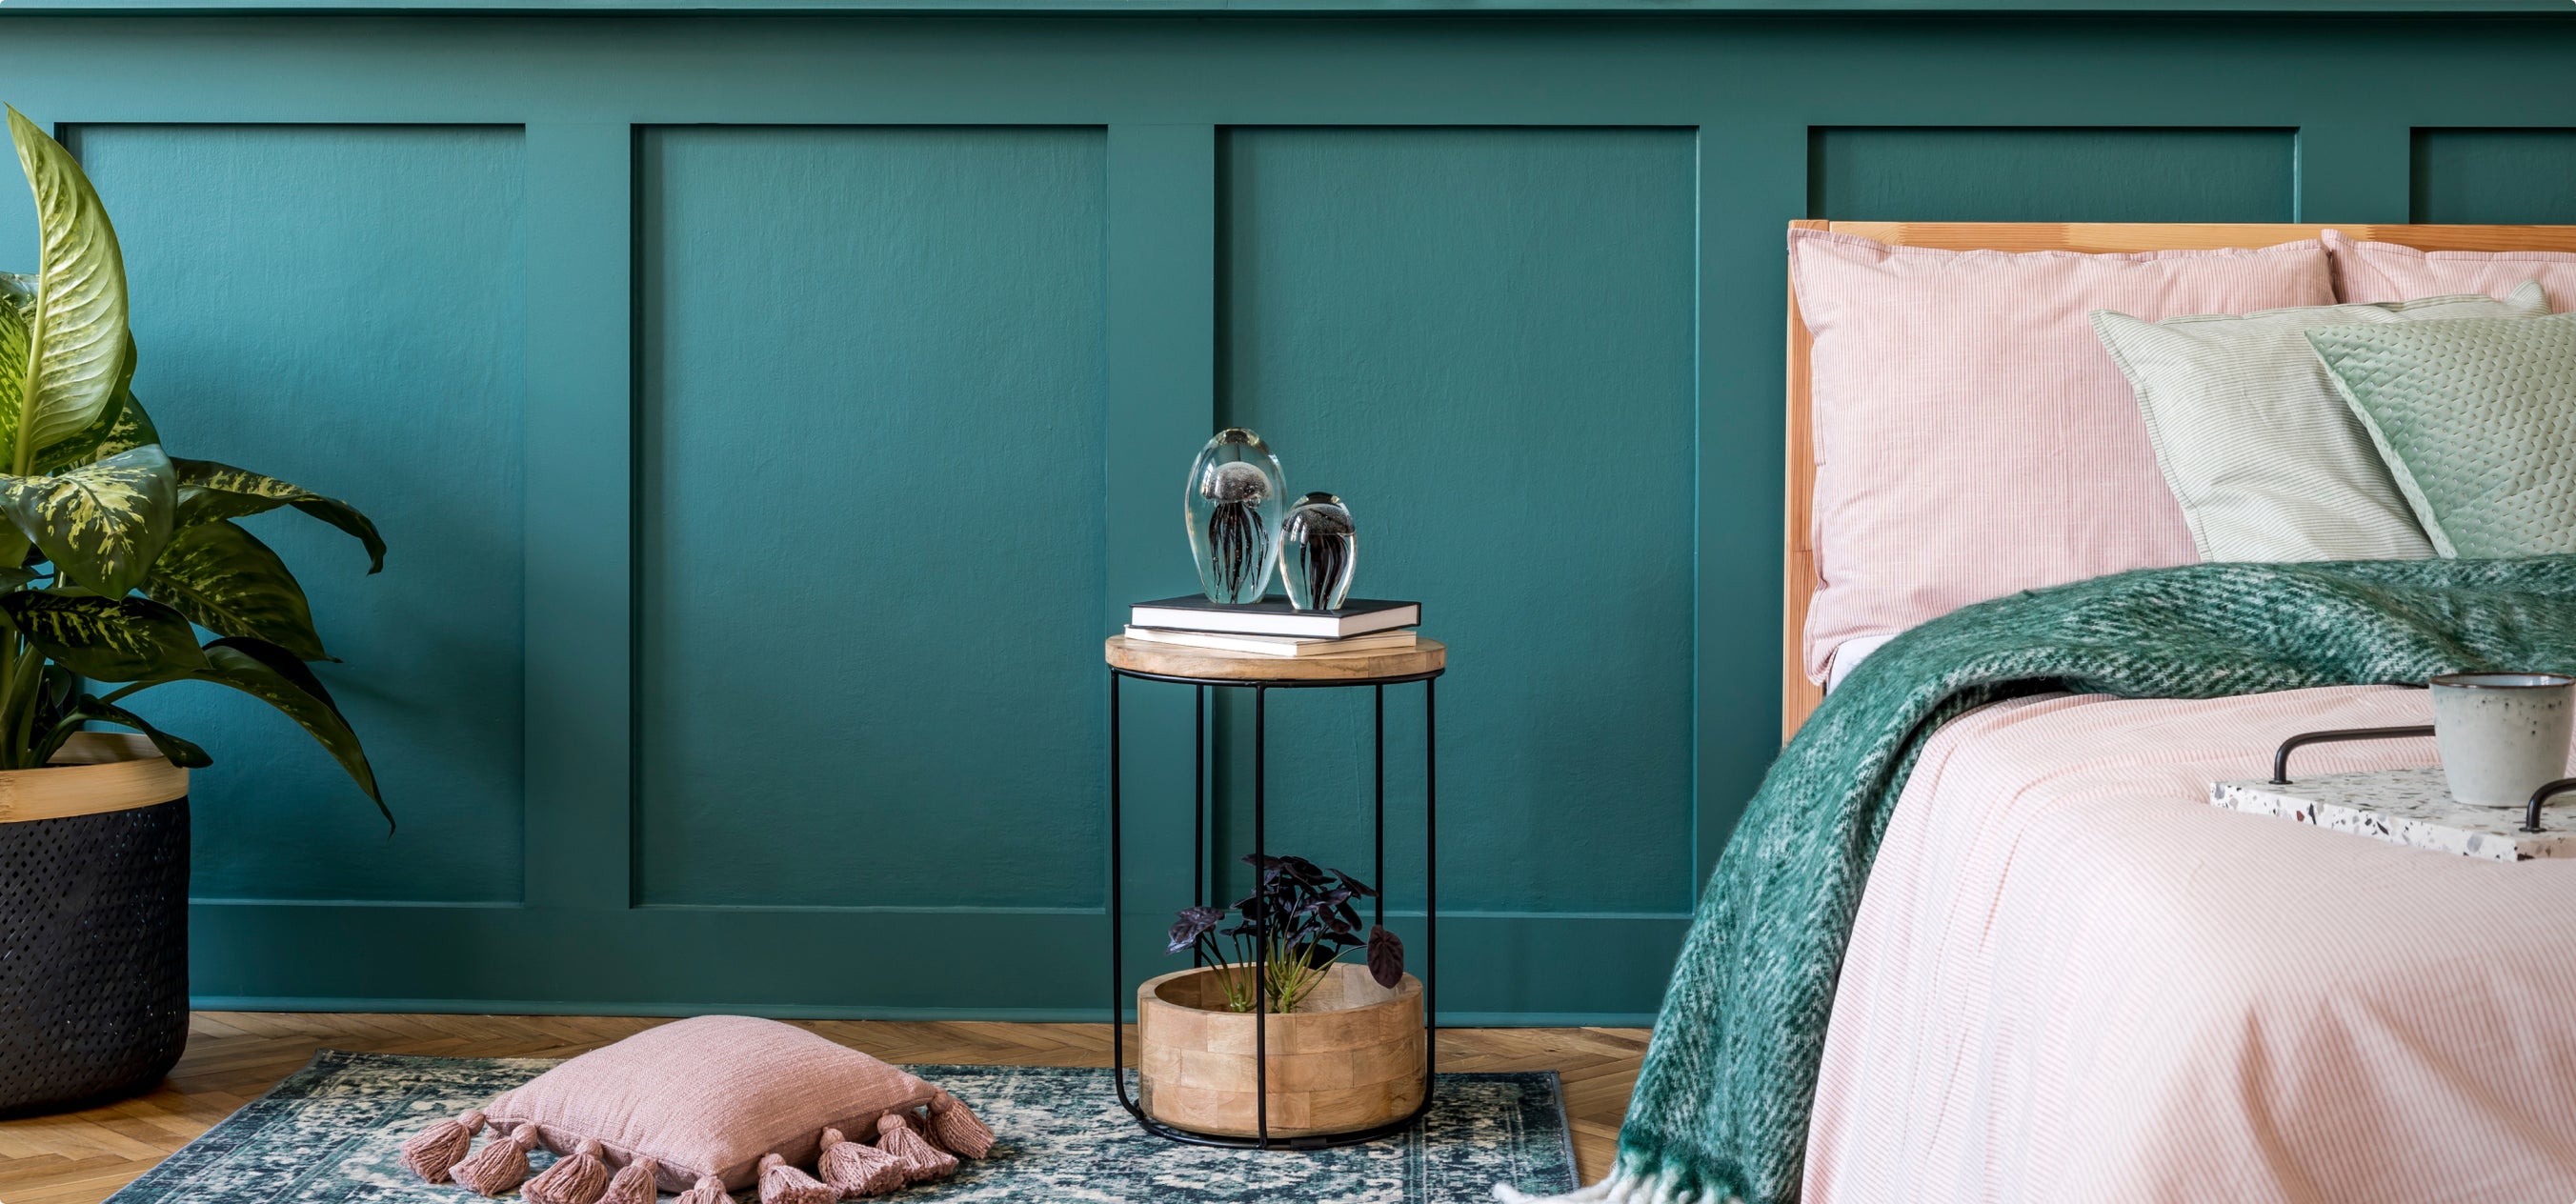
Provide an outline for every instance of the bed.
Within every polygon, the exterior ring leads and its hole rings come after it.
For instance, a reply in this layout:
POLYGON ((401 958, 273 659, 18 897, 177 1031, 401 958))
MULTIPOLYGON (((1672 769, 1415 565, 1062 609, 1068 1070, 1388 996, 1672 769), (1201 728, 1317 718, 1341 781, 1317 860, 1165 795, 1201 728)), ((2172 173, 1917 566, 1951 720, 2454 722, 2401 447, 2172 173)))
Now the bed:
MULTIPOLYGON (((1877 1201, 2499 1202, 2576 1197, 2576 863, 2478 861, 2211 807, 2210 783, 2259 775, 2284 736, 2325 728, 2425 724, 2427 677, 2466 670, 2576 672, 2576 487, 2547 463, 2576 442, 2576 227, 1798 223, 1792 230, 1782 751, 1745 807, 1686 931, 1608 1179, 1558 1200, 1615 1204, 1854 1204, 1877 1201)), ((2301 773, 2431 764, 2428 740, 2310 749, 2301 773)))
MULTIPOLYGON (((1814 1204, 1893 1200, 2564 1201, 2576 1198, 2576 862, 2500 864, 2428 853, 2208 807, 2211 780, 2258 776, 2279 740, 2299 730, 2430 723, 2422 691, 2352 686, 2190 700, 2125 700, 2057 693, 2001 701, 1951 721, 1924 744, 1869 869, 1826 1023, 1800 1194, 1814 1204)), ((1828 228, 1898 245, 2108 252, 2267 245, 2315 233, 2314 226, 1831 223, 1828 228)), ((1799 639, 1816 586, 1808 335, 1791 305, 1783 740, 1796 733, 1823 696, 1802 662, 1799 639)), ((2429 249, 2576 251, 2576 227, 2344 227, 2369 238, 2429 249)), ((2302 755, 2302 773, 2434 764, 2431 740, 2321 748, 2302 755)))

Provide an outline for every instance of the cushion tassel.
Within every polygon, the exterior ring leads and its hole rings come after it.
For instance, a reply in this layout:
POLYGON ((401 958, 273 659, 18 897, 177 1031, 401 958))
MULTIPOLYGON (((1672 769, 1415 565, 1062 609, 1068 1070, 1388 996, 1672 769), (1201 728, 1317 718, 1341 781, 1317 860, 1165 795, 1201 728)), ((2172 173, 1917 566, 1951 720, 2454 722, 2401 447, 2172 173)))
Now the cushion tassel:
POLYGON ((596 1204, 655 1204, 658 1194, 657 1181, 660 1167, 657 1161, 649 1156, 639 1155, 634 1160, 616 1172, 596 1204))
POLYGON ((967 1158, 982 1159, 988 1155, 995 1140, 993 1132, 961 1102, 942 1089, 931 1103, 924 1127, 928 1137, 940 1148, 967 1158))
POLYGON ((484 1127, 486 1115, 478 1110, 469 1110, 458 1117, 440 1120, 406 1141, 401 1148, 400 1163, 424 1181, 433 1184, 446 1182, 453 1167, 468 1155, 475 1135, 484 1127))
POLYGON ((486 1143, 483 1148, 453 1167, 450 1174, 456 1184, 488 1197, 497 1197, 517 1187, 527 1178, 529 1171, 528 1152, 538 1143, 538 1130, 534 1124, 524 1124, 507 1137, 498 1137, 486 1143))
POLYGON ((771 1152, 760 1159, 758 1174, 758 1198, 762 1204, 834 1204, 839 1198, 838 1192, 785 1161, 784 1156, 771 1152))
POLYGON ((529 1204, 596 1204, 606 1189, 610 1176, 604 1160, 605 1149, 600 1141, 585 1138, 573 1154, 559 1159, 526 1183, 522 1193, 529 1204))
POLYGON ((956 1157, 933 1146, 908 1127, 905 1115, 899 1112, 886 1114, 879 1121, 880 1134, 876 1147, 904 1163, 908 1181, 916 1183, 943 1178, 955 1171, 958 1164, 956 1157))
POLYGON ((840 1129, 828 1128, 822 1131, 817 1169, 820 1178, 845 1200, 884 1194, 904 1187, 909 1181, 906 1165, 893 1155, 877 1148, 848 1140, 840 1129))
POLYGON ((718 1178, 711 1176, 701 1176, 692 1188, 676 1197, 673 1204, 733 1204, 732 1198, 718 1178))

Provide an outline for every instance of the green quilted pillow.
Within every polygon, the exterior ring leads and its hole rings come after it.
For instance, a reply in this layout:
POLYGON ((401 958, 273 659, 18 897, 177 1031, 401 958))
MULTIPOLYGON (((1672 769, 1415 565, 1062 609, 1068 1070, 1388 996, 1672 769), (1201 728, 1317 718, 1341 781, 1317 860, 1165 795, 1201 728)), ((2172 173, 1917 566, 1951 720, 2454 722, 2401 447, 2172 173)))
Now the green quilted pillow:
POLYGON ((2435 549, 2445 557, 2486 558, 2576 552, 2576 313, 2537 318, 2476 318, 2308 330, 2305 336, 2371 437, 2435 549))

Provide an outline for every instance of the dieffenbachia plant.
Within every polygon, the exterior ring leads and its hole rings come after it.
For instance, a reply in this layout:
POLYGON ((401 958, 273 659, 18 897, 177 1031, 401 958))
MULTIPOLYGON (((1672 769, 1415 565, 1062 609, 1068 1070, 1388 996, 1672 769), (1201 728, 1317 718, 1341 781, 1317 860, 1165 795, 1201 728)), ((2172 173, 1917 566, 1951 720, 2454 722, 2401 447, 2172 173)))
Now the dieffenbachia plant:
POLYGON ((330 659, 314 628, 304 592, 278 555, 233 520, 292 506, 359 539, 377 572, 385 549, 372 523, 352 507, 273 478, 226 465, 171 457, 130 386, 136 364, 120 245, 99 197, 71 154, 11 107, 10 135, 33 190, 41 233, 39 270, 0 278, 0 535, 0 770, 42 767, 85 724, 100 723, 137 730, 174 763, 194 767, 211 763, 201 747, 156 728, 125 706, 141 690, 176 681, 206 681, 248 693, 283 712, 329 751, 382 812, 385 804, 359 740, 306 662, 330 659))

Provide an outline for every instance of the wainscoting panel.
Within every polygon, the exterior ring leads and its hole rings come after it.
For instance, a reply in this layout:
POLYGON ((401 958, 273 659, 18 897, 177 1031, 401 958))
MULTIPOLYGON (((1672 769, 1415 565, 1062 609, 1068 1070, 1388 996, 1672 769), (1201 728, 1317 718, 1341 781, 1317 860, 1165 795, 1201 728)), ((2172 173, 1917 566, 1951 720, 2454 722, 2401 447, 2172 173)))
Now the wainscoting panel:
POLYGON ((1811 216, 1848 220, 1990 221, 2259 222, 2296 220, 2297 158, 2295 129, 1829 128, 1813 130, 1809 168, 1811 216))
POLYGON ((645 130, 639 143, 639 902, 650 904, 912 907, 1098 905, 1103 719, 1095 701, 1102 573, 1104 135, 1098 128, 679 128, 645 130))
POLYGON ((2412 189, 2413 221, 2432 223, 2576 223, 2576 129, 2418 129, 2414 134, 2412 189))
POLYGON ((327 648, 349 663, 316 667, 365 742, 398 828, 387 824, 322 748, 271 707, 219 687, 178 683, 135 696, 136 711, 209 747, 217 762, 192 778, 196 895, 209 898, 517 901, 522 887, 521 527, 525 221, 521 132, 513 126, 115 125, 78 126, 69 140, 110 205, 127 262, 138 363, 134 386, 174 453, 259 470, 356 504, 374 519, 392 548, 376 577, 354 539, 290 509, 244 521, 298 572, 327 648))
MULTIPOLYGON (((1441 1005, 1451 1021, 1638 1023, 1654 1012, 1699 886, 1777 747, 1784 223, 1801 218, 2576 222, 2576 93, 2532 85, 2576 72, 2576 21, 2350 15, 1403 17, 214 15, 48 17, 0 5, 0 94, 85 155, 126 240, 142 359, 137 385, 179 453, 245 462, 351 499, 382 520, 394 553, 377 579, 339 539, 289 514, 258 526, 301 570, 341 664, 321 666, 369 739, 402 828, 394 833, 276 716, 216 695, 145 697, 219 759, 201 775, 193 982, 210 1005, 1092 1019, 1164 959, 1160 933, 1188 892, 1189 692, 1134 685, 1121 706, 1129 818, 1125 983, 1105 966, 1106 695, 1097 647, 1132 600, 1191 587, 1177 497, 1190 454, 1222 423, 1254 425, 1278 444, 1292 489, 1342 492, 1362 522, 1361 591, 1421 597, 1458 666, 1441 684, 1441 1005)), ((1277 698, 1271 844, 1356 870, 1366 863, 1365 695, 1277 698)), ((1419 937, 1418 686, 1388 693, 1392 922, 1419 937)), ((1242 850, 1248 699, 1226 699, 1211 733, 1220 837, 1242 850)), ((0 187, 0 269, 34 266, 24 193, 0 187)))
MULTIPOLYGON (((1282 458, 1291 497, 1316 489, 1342 495, 1360 525, 1357 593, 1423 601, 1426 633, 1450 642, 1454 668, 1440 683, 1445 904, 1458 909, 1656 911, 1688 906, 1688 812, 1631 805, 1638 798, 1687 796, 1691 761, 1694 131, 1661 129, 1236 129, 1221 144, 1222 418, 1260 431, 1282 458)), ((1369 692, 1289 691, 1272 699, 1269 846, 1368 874, 1371 781, 1369 692)), ((1391 900, 1420 899, 1420 687, 1387 690, 1391 900)), ((1233 845, 1247 845, 1249 736, 1229 725, 1225 761, 1233 845)))

